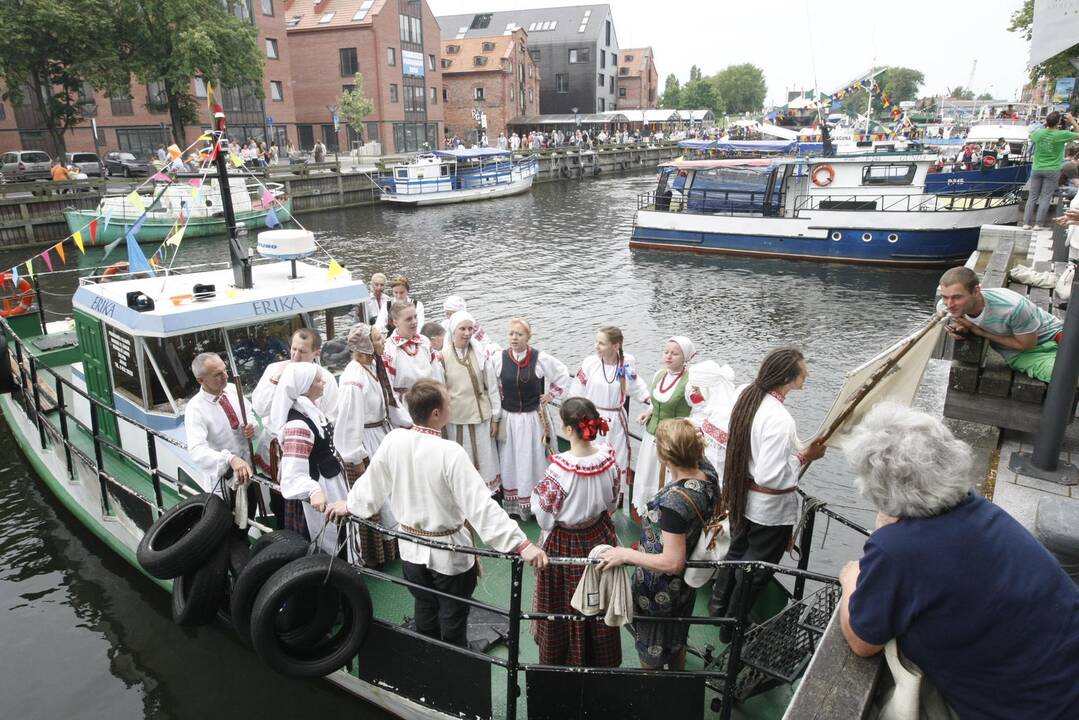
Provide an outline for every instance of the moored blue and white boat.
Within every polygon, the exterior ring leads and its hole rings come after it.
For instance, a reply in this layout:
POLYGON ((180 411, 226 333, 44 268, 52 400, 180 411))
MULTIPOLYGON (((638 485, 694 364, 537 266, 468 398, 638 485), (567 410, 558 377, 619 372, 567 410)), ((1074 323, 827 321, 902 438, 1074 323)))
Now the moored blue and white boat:
POLYGON ((459 149, 422 154, 405 163, 392 166, 391 175, 378 178, 384 201, 417 206, 463 202, 501 197, 525 192, 531 188, 538 166, 535 158, 526 158, 514 162, 510 151, 487 148, 459 149))
POLYGON ((923 153, 875 153, 831 157, 731 160, 675 161, 661 165, 657 190, 640 195, 629 246, 639 248, 901 266, 927 266, 963 263, 976 247, 980 227, 985 224, 1014 224, 1018 219, 1020 182, 981 183, 981 191, 958 194, 927 186, 927 176, 936 156, 923 153))

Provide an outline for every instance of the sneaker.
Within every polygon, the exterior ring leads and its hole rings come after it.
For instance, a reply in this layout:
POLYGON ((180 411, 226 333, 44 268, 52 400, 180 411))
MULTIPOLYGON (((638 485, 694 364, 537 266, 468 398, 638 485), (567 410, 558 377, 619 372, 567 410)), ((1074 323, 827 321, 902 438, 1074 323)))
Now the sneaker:
POLYGON ((1041 231, 1046 229, 1045 227, 1038 225, 1036 225, 1032 228, 1034 232, 1041 231))
POLYGON ((1031 230, 1032 228, 1032 226, 1028 224, 1024 224, 1022 227, 1022 229, 1027 230, 1031 230))

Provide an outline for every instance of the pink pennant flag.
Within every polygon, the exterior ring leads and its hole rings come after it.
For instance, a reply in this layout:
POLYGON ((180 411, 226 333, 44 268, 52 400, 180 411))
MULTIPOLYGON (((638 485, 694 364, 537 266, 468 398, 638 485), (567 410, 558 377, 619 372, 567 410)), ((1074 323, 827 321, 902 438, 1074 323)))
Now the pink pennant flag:
POLYGON ((42 257, 50 273, 53 269, 53 268, 50 256, 48 250, 45 250, 40 256, 42 257))
POLYGON ((261 198, 262 204, 264 208, 268 208, 272 206, 274 200, 274 196, 268 189, 264 189, 262 193, 261 198))
POLYGON ((189 180, 189 185, 196 188, 202 185, 202 178, 194 178, 189 180))
POLYGON ((169 176, 161 172, 157 172, 151 176, 149 180, 164 182, 172 182, 172 180, 169 176))

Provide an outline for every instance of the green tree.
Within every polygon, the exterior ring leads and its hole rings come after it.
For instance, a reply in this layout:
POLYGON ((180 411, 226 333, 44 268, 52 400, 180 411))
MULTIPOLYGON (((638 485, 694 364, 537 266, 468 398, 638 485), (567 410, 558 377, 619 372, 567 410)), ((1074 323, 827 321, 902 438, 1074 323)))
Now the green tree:
POLYGON ((985 101, 995 99, 991 93, 982 93, 975 98, 980 101, 985 101))
POLYGON ((337 101, 338 111, 340 115, 353 129, 358 130, 362 128, 363 119, 374 111, 374 101, 364 94, 364 82, 363 75, 357 71, 354 77, 352 89, 343 91, 339 96, 337 101))
POLYGON ((691 81, 698 80, 702 80, 703 76, 701 69, 695 64, 691 66, 689 80, 691 81))
POLYGON ((746 63, 729 66, 712 77, 718 95, 723 101, 728 113, 741 113, 758 111, 762 108, 767 88, 762 70, 753 64, 746 63))
POLYGON ((687 82, 682 91, 682 101, 684 109, 710 109, 716 117, 725 114, 726 106, 724 100, 718 91, 712 78, 698 78, 687 82))
POLYGON ((122 86, 126 77, 118 65, 112 49, 115 43, 106 0, 1 0, 0 8, 0 73, 5 85, 4 96, 16 105, 29 105, 42 120, 53 150, 61 157, 66 150, 64 135, 93 113, 93 93, 86 90, 114 90, 122 86))
POLYGON ((677 77, 672 73, 667 76, 665 81, 664 90, 659 102, 660 107, 667 109, 676 109, 682 106, 682 87, 677 77))
POLYGON ((975 100, 975 95, 973 91, 962 86, 956 86, 948 90, 948 97, 951 98, 961 100, 975 100))
POLYGON ((247 89, 257 97, 262 98, 263 59, 256 28, 247 17, 247 6, 244 0, 107 0, 112 6, 121 39, 120 56, 125 66, 143 83, 160 82, 163 88, 159 101, 169 112, 173 135, 178 142, 184 140, 186 127, 198 122, 199 102, 191 95, 192 79, 198 76, 223 87, 247 89))
MULTIPOLYGON (((1037 65, 1032 66, 1030 70, 1030 82, 1036 82, 1043 78, 1069 77, 1075 75, 1075 68, 1069 63, 1069 58, 1079 55, 1079 43, 1037 65)), ((1032 36, 1034 4, 1034 0, 1024 0, 1023 6, 1012 14, 1011 23, 1007 29, 1012 32, 1020 33, 1028 42, 1032 36)))

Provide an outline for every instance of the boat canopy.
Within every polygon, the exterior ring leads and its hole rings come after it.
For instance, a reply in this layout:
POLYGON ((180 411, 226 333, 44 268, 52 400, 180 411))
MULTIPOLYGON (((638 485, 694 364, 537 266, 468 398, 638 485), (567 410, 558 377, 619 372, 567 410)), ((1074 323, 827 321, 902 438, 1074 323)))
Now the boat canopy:
POLYGON ((681 148, 704 151, 711 150, 733 152, 772 152, 781 153, 793 151, 797 145, 796 141, 770 140, 738 141, 726 140, 683 140, 677 145, 681 148))
POLYGON ((747 158, 745 159, 686 160, 675 160, 660 164, 660 168, 707 170, 722 168, 763 168, 770 167, 774 161, 766 158, 747 158))
POLYGON ((453 158, 457 160, 470 160, 500 157, 511 157, 511 151, 495 148, 468 148, 460 147, 455 149, 434 151, 434 155, 445 158, 453 158))

